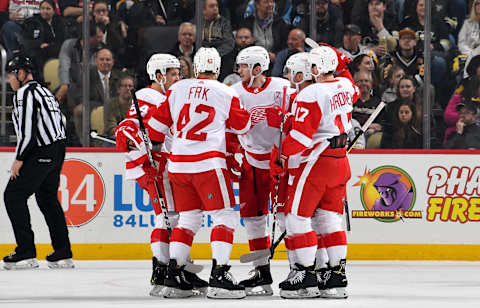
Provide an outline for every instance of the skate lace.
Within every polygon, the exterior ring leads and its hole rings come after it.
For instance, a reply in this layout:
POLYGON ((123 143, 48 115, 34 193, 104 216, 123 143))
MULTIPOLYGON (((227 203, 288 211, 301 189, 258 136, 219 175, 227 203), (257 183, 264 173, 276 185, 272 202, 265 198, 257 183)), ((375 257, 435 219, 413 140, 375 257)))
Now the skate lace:
MULTIPOLYGON (((300 282, 304 279, 306 274, 305 271, 295 271, 291 278, 286 279, 292 284, 295 284, 300 282)), ((289 275, 290 277, 290 274, 289 275)))
POLYGON ((255 269, 250 270, 248 274, 251 277, 248 279, 253 279, 259 276, 260 276, 260 271, 255 268, 255 269))
POLYGON ((226 271, 224 273, 224 277, 225 279, 230 281, 234 284, 237 284, 237 281, 236 280, 231 273, 232 272, 226 271))

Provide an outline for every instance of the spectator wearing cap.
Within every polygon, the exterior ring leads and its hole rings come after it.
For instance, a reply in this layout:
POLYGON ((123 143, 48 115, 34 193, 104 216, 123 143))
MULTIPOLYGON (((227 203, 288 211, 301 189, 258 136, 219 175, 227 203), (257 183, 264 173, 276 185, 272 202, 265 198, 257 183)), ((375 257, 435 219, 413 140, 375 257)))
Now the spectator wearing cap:
POLYGON ((243 20, 240 26, 243 27, 249 28, 253 35, 255 43, 255 45, 262 46, 268 51, 271 63, 275 62, 276 53, 285 48, 290 28, 281 17, 274 14, 274 0, 254 0, 255 8, 255 12, 251 15, 243 20))
POLYGON ((458 45, 459 51, 463 54, 468 55, 476 48, 480 45, 480 0, 473 0, 472 6, 469 18, 465 21, 459 33, 458 38, 458 45))
POLYGON ((314 39, 310 34, 310 14, 305 14, 304 18, 295 26, 301 29, 310 37, 316 41, 325 43, 339 48, 342 44, 343 22, 343 15, 341 10, 338 6, 330 4, 328 0, 316 0, 315 12, 316 22, 316 36, 314 39))
MULTIPOLYGON (((432 31, 431 35, 432 41, 430 48, 432 56, 432 75, 432 81, 438 91, 442 89, 442 84, 445 80, 445 75, 447 71, 447 63, 446 59, 448 55, 448 51, 450 50, 450 42, 448 37, 449 33, 449 28, 441 16, 436 17, 433 18, 432 31)), ((401 25, 401 29, 410 29, 414 31, 418 39, 417 48, 418 53, 423 53, 424 39, 425 13, 425 0, 414 0, 415 10, 413 14, 407 17, 401 25)), ((448 90, 448 86, 443 88, 448 90)))
POLYGON ((450 99, 445 109, 444 116, 444 122, 447 127, 445 131, 443 143, 445 145, 447 139, 456 129, 456 124, 459 118, 457 108, 460 103, 467 101, 478 101, 480 96, 480 76, 474 75, 470 77, 463 80, 461 85, 455 92, 450 99))
POLYGON ((422 55, 418 53, 416 46, 417 46, 418 40, 416 34, 411 28, 406 28, 399 31, 399 42, 396 51, 390 54, 388 58, 385 61, 384 66, 386 70, 390 65, 397 65, 403 68, 406 75, 415 77, 418 83, 422 83, 423 77, 424 72, 423 71, 424 60, 422 55))
POLYGON ((450 135, 447 140, 445 147, 449 149, 480 149, 480 127, 477 123, 477 120, 479 117, 478 107, 479 103, 471 100, 466 102, 463 102, 457 105, 457 109, 459 116, 458 120, 456 123, 456 128, 455 132, 450 135))
POLYGON ((338 50, 344 54, 348 58, 352 61, 355 57, 359 55, 364 54, 370 55, 374 57, 375 55, 373 51, 369 48, 361 44, 362 34, 361 36, 361 31, 360 27, 354 24, 349 24, 345 26, 343 36, 343 45, 338 50))
POLYGON ((364 42, 372 48, 377 56, 382 57, 388 52, 385 44, 380 44, 378 39, 383 38, 387 39, 392 38, 392 31, 397 30, 398 26, 396 20, 393 0, 356 0, 352 12, 352 23, 362 26, 361 27, 364 42))
POLYGON ((283 68, 288 58, 292 55, 299 52, 306 52, 305 45, 305 40, 306 36, 303 30, 296 28, 290 31, 288 36, 287 45, 289 47, 278 52, 276 60, 271 75, 275 77, 283 77, 283 68))

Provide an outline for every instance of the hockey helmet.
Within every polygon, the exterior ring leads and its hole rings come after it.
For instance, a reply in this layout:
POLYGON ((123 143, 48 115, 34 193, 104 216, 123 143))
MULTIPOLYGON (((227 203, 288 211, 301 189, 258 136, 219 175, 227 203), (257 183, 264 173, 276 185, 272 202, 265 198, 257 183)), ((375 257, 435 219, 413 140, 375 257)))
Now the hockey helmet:
POLYGON ((336 52, 331 48, 327 46, 321 46, 312 49, 309 54, 311 58, 312 64, 316 66, 319 74, 324 74, 332 72, 335 72, 338 65, 338 60, 336 52))
POLYGON ((16 55, 7 63, 6 70, 7 73, 14 72, 12 73, 17 73, 19 69, 23 69, 27 72, 29 73, 33 73, 35 69, 35 66, 33 62, 29 57, 21 55, 16 55))
POLYGON ((218 52, 215 48, 211 47, 212 48, 201 47, 196 53, 194 57, 194 64, 193 62, 195 77, 197 77, 199 73, 210 72, 218 75, 220 71, 221 64, 221 60, 220 56, 218 52))
POLYGON ((302 53, 297 53, 289 57, 286 62, 284 69, 284 75, 287 75, 290 71, 290 81, 298 87, 298 84, 308 81, 312 79, 312 74, 311 70, 312 68, 312 64, 309 53, 304 52, 300 52, 302 53), (303 77, 301 81, 297 82, 294 81, 294 77, 298 74, 296 73, 303 73, 303 77))
POLYGON ((260 65, 261 71, 263 72, 268 70, 270 62, 269 55, 266 49, 260 46, 252 46, 241 50, 237 56, 236 61, 237 65, 242 64, 247 64, 251 72, 256 65, 260 65))
POLYGON ((163 82, 157 80, 156 75, 158 71, 164 76, 169 68, 176 68, 180 69, 180 63, 174 55, 158 53, 151 56, 147 63, 146 69, 149 76, 150 80, 155 81, 160 84, 163 82))

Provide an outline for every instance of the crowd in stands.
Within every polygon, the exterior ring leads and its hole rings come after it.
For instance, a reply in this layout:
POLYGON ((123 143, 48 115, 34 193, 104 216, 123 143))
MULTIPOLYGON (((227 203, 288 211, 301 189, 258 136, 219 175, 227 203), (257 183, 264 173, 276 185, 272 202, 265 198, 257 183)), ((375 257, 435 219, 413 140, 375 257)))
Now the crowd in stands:
POLYGON ((242 48, 261 44, 269 53, 271 63, 269 75, 282 77, 284 64, 290 55, 310 49, 305 43, 306 37, 335 46, 351 60, 349 68, 363 94, 354 106, 353 117, 361 126, 382 100, 388 105, 366 132, 367 148, 423 148, 423 92, 430 91, 432 98, 431 145, 435 148, 480 148, 480 140, 471 136, 478 131, 480 98, 480 0, 432 0, 431 66, 432 86, 426 90, 424 83, 425 0, 315 0, 315 7, 310 8, 310 0, 204 0, 202 29, 197 29, 195 22, 195 0, 91 0, 89 21, 82 20, 83 0, 0 0, 0 38, 9 59, 18 51, 33 57, 41 75, 52 61, 58 64, 58 84, 51 83, 68 121, 68 142, 70 146, 81 146, 82 134, 82 22, 90 22, 89 44, 90 48, 90 105, 92 112, 92 126, 106 135, 112 135, 116 125, 125 115, 129 107, 131 87, 140 88, 150 84, 144 66, 152 54, 160 52, 170 53, 180 59, 183 78, 193 78, 192 62, 196 48, 195 43, 197 31, 201 31, 201 46, 216 47, 223 60, 219 80, 230 85, 241 80, 235 72, 235 57, 242 48), (316 37, 310 35, 310 16, 316 17, 316 37))

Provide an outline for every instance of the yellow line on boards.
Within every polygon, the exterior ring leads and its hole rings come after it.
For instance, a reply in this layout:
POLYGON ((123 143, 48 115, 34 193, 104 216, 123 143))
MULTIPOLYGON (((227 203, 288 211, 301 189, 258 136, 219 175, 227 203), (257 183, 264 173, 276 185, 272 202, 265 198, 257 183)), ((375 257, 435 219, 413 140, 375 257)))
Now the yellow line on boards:
MULTIPOLYGON (((442 244, 349 244, 347 259, 350 260, 439 260, 480 261, 480 245, 442 244)), ((81 260, 123 260, 150 259, 152 255, 149 244, 137 243, 107 243, 105 244, 72 244, 74 259, 81 260)), ((191 252, 192 259, 211 259, 211 251, 209 243, 194 243, 191 252)), ((242 255, 249 252, 248 244, 244 243, 238 243, 234 245, 231 256, 232 259, 238 259, 242 255)), ((50 244, 37 244, 37 258, 41 260, 53 250, 50 244)), ((4 256, 12 252, 15 248, 15 244, 0 244, 0 256, 4 256)), ((278 247, 275 253, 275 259, 286 260, 287 258, 285 247, 282 243, 278 247)))

